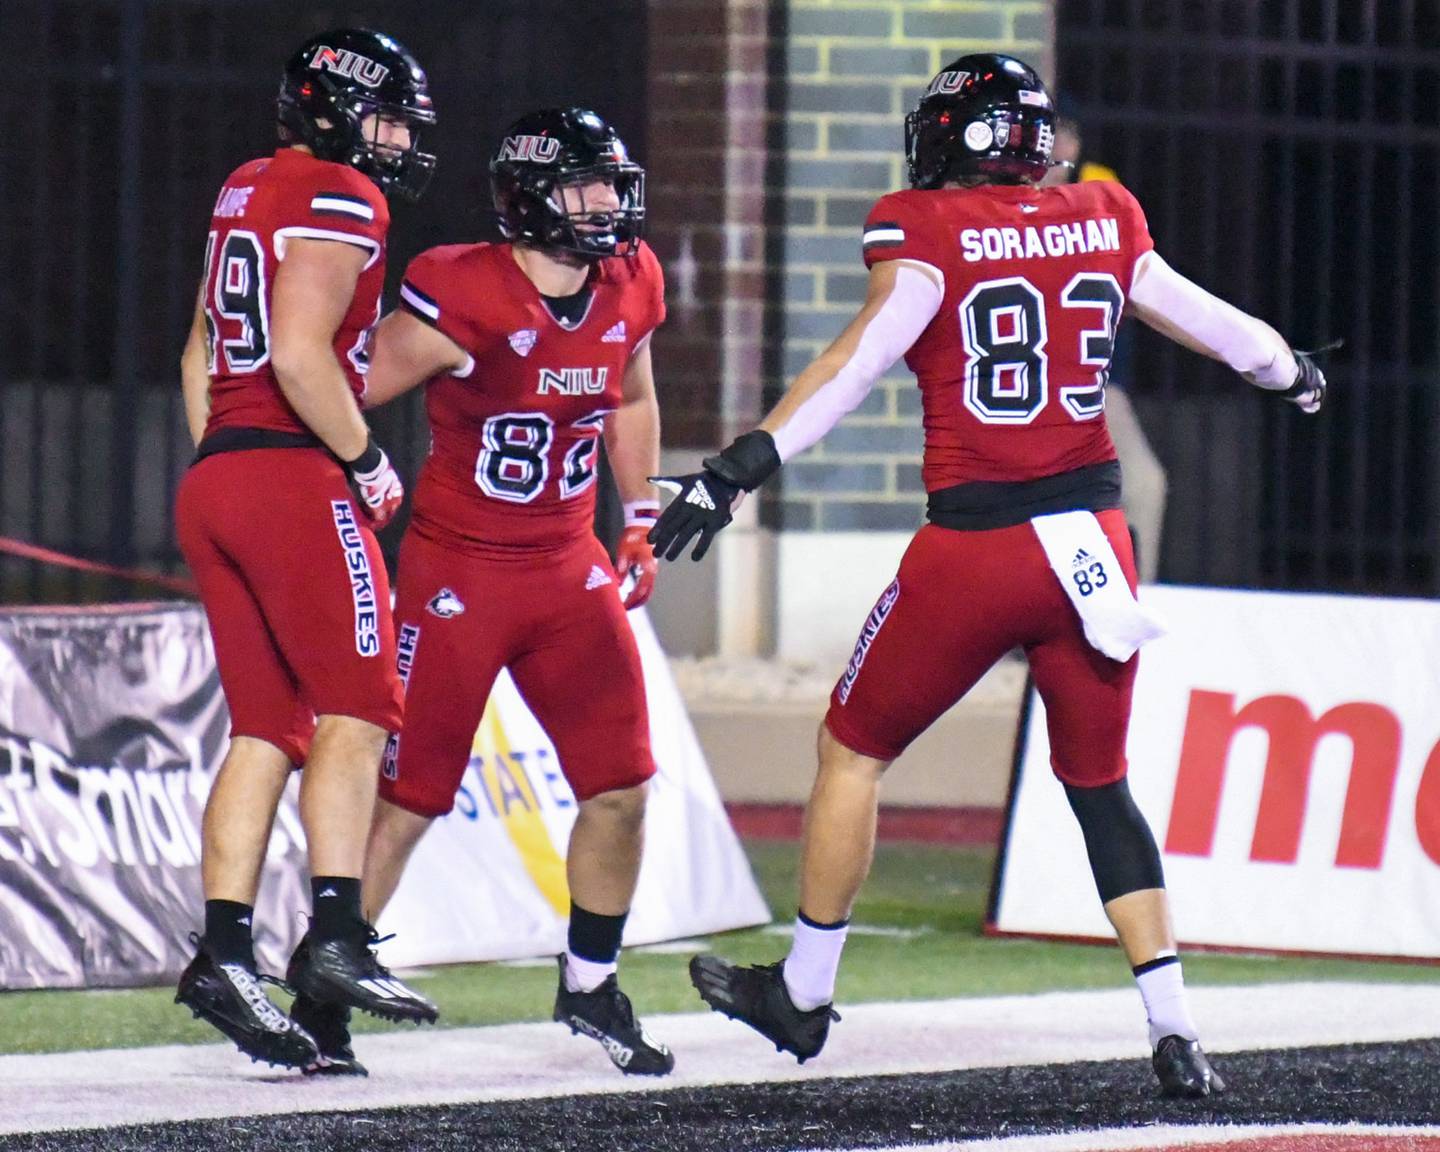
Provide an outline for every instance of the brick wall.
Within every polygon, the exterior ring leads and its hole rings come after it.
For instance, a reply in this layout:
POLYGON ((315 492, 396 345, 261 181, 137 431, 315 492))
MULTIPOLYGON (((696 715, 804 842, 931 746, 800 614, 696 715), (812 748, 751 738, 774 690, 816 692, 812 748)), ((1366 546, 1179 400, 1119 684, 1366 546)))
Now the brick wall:
MULTIPOLYGON (((667 447, 712 449, 754 424, 774 392, 834 336, 863 299, 867 279, 859 251, 860 226, 876 197, 904 185, 902 119, 931 75, 954 56, 977 50, 1007 51, 1038 62, 1048 76, 1052 0, 649 0, 650 130, 647 150, 650 238, 666 269, 671 317, 654 342, 667 447)), ((767 494, 767 519, 773 526, 799 530, 910 529, 921 516, 919 396, 903 366, 819 446, 788 466, 767 494)))
MULTIPOLYGON (((860 259, 859 238, 863 219, 879 194, 905 186, 902 119, 929 78, 949 60, 969 51, 1004 51, 1032 60, 1049 76, 1050 0, 790 0, 787 11, 784 196, 783 364, 788 378, 838 333, 865 297, 866 273, 860 259)), ((924 499, 919 467, 922 442, 918 391, 903 364, 819 445, 784 469, 778 526, 802 530, 908 530, 920 524, 924 499)))
POLYGON ((783 9, 769 0, 651 0, 649 9, 650 127, 646 160, 649 237, 666 270, 669 318, 654 343, 666 446, 712 449, 753 424, 760 411, 767 338, 778 366, 778 332, 766 332, 768 184, 774 186, 782 158, 778 75, 784 67, 771 28, 783 9))

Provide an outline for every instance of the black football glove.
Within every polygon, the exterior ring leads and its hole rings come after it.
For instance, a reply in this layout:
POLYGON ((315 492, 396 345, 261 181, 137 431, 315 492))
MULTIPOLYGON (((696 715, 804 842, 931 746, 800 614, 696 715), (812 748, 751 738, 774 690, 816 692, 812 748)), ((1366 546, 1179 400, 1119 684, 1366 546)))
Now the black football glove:
POLYGON ((1307 414, 1315 414, 1322 407, 1327 387, 1326 378, 1316 361, 1317 357, 1342 347, 1342 340, 1336 340, 1314 351, 1292 350, 1298 368, 1295 382, 1287 389, 1277 393, 1280 397, 1294 404, 1307 414))
POLYGON ((647 536, 657 556, 672 561, 678 558, 693 537, 699 534, 699 540, 691 555, 692 560, 699 561, 705 555, 717 533, 732 521, 732 506, 741 493, 761 486, 782 464, 771 434, 758 430, 741 435, 719 454, 703 459, 703 471, 676 476, 650 477, 650 481, 675 493, 675 497, 661 514, 647 536))
POLYGON ((660 515, 647 536, 657 557, 672 561, 678 558, 694 536, 699 535, 699 540, 690 558, 698 562, 707 552, 714 538, 732 519, 731 506, 743 489, 706 470, 696 473, 665 477, 650 477, 651 482, 675 493, 675 497, 660 515))

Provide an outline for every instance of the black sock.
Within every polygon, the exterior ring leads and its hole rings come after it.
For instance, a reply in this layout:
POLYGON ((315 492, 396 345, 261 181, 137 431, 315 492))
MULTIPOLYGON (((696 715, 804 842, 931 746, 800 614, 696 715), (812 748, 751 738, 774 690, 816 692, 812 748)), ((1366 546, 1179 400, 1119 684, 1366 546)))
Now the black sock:
POLYGON ((239 963, 254 967, 252 924, 254 906, 229 900, 215 899, 205 901, 205 919, 204 944, 213 959, 219 963, 239 963))
POLYGON ((628 913, 615 916, 600 915, 583 909, 572 901, 570 912, 567 947, 570 955, 598 964, 611 964, 617 960, 621 947, 621 941, 628 913))
POLYGON ((313 876, 311 882, 313 916, 310 930, 313 939, 326 941, 352 935, 363 921, 361 910, 361 882, 359 878, 327 876, 313 876))

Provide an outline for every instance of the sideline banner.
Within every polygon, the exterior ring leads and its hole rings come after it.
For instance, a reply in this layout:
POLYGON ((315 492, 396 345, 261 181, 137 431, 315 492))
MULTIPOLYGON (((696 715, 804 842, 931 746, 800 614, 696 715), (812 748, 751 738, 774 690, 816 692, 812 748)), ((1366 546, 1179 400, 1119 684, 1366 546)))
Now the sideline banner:
MULTIPOLYGON (((94 609, 27 609, 0 613, 0 989, 139 985, 173 980, 193 953, 187 934, 202 927, 199 826, 210 782, 228 743, 228 721, 205 618, 197 606, 156 604, 94 609)), ((301 834, 292 794, 282 806, 268 854, 255 928, 262 961, 273 969, 296 937, 296 911, 309 904, 301 834)))
MULTIPOLYGON (((227 747, 228 721, 205 618, 196 605, 166 604, 94 609, 33 609, 0 613, 0 989, 123 986, 174 980, 192 953, 187 934, 201 927, 200 826, 210 782, 227 747)), ((455 814, 438 824, 419 850, 381 929, 399 934, 382 953, 389 964, 443 962, 537 955, 560 950, 567 907, 563 855, 575 808, 549 744, 507 680, 492 696, 455 814)), ((647 825, 646 860, 626 942, 645 942, 766 922, 770 919, 717 795, 663 655, 643 613, 631 613, 644 663, 658 768, 647 825)), ((310 897, 294 779, 282 801, 269 848, 254 930, 262 969, 280 973, 303 928, 310 897)))
MULTIPOLYGON (((1131 790, 1161 845, 1179 939, 1193 945, 1440 959, 1440 606, 1432 602, 1159 587, 1143 589, 1143 602, 1165 616, 1171 633, 1142 651, 1128 746, 1131 790)), ((1113 939, 1089 875, 1081 833, 1050 767, 1044 708, 1032 690, 997 890, 992 896, 992 928, 1001 932, 1113 939)))

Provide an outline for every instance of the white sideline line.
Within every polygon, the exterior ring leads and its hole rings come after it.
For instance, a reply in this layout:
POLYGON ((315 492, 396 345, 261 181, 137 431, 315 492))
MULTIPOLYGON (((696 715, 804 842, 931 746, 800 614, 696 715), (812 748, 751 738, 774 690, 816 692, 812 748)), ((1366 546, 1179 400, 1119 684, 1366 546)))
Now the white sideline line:
MULTIPOLYGON (((1143 1012, 1134 989, 1108 991, 847 1006, 824 1054, 802 1066, 774 1052, 744 1026, 710 1013, 646 1017, 647 1029, 677 1051, 677 1071, 663 1081, 620 1076, 595 1043, 550 1023, 460 1029, 395 1031, 357 1037, 358 1056, 371 1068, 370 1079, 311 1078, 254 1065, 227 1044, 0 1057, 0 1134, 233 1116, 456 1103, 739 1083, 770 1082, 1148 1056, 1143 1012)), ((1316 984, 1192 988, 1192 1004, 1209 1051, 1403 1040, 1435 1035, 1440 1017, 1440 985, 1316 984)))

